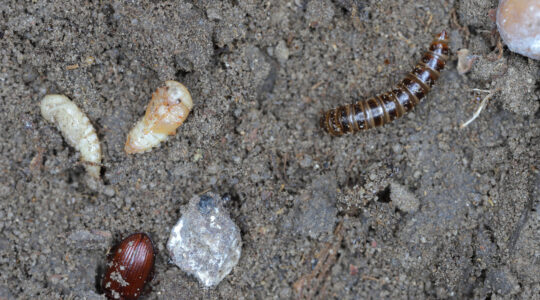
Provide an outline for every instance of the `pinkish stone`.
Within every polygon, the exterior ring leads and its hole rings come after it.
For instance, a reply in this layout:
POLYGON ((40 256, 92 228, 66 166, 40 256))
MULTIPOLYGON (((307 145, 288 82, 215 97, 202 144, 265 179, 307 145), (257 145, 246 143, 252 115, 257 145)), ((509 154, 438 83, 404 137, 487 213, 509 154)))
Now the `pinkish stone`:
POLYGON ((504 42, 508 47, 512 51, 531 58, 540 60, 540 0, 500 0, 497 10, 497 26, 500 34, 504 42))

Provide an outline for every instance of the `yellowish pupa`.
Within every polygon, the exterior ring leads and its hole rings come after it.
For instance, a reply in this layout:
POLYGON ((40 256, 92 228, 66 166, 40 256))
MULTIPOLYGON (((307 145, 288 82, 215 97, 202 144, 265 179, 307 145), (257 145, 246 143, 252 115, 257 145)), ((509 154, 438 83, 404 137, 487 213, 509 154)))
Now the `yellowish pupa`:
POLYGON ((94 128, 87 117, 70 99, 63 95, 52 94, 44 97, 40 103, 41 113, 46 120, 55 124, 62 134, 69 145, 73 147, 81 153, 81 159, 85 164, 86 171, 92 176, 96 178, 100 178, 100 165, 102 157, 100 144, 94 128))
POLYGON ((168 138, 169 135, 175 134, 176 130, 186 119, 193 106, 192 98, 187 88, 179 82, 173 81, 166 81, 164 86, 160 87, 153 93, 152 98, 147 107, 145 115, 140 121, 138 121, 129 134, 125 146, 125 152, 129 154, 146 152, 168 138))

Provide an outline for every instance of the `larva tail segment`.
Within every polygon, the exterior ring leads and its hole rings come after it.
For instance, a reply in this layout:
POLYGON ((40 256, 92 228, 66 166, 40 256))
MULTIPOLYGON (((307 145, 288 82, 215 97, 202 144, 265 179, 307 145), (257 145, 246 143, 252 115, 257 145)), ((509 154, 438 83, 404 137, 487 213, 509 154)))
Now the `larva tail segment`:
POLYGON ((431 89, 443 70, 448 59, 450 51, 448 46, 449 40, 449 35, 444 29, 441 33, 437 34, 420 60, 412 70, 390 91, 366 100, 359 101, 355 103, 338 107, 324 112, 320 122, 321 127, 327 132, 334 136, 340 136, 349 133, 353 133, 384 125, 393 121, 409 111, 421 101, 431 89))
POLYGON ((169 135, 175 134, 176 130, 186 119, 193 106, 192 98, 187 88, 179 82, 173 81, 166 81, 164 86, 160 87, 153 93, 144 116, 133 128, 128 135, 124 150, 127 154, 140 153, 148 151, 163 141, 167 139, 169 135))
POLYGON ((102 157, 100 143, 94 128, 87 117, 70 99, 63 95, 46 95, 40 103, 41 115, 48 121, 55 124, 64 137, 68 144, 80 152, 82 161, 85 162, 85 168, 88 174, 95 178, 100 178, 100 165, 102 157))

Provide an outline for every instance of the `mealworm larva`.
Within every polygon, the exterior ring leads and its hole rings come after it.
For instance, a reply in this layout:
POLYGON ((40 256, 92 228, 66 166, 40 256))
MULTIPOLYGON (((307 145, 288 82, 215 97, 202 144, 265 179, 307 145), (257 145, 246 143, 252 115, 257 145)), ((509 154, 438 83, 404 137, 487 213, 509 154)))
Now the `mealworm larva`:
POLYGON ((321 126, 330 134, 336 136, 340 136, 346 133, 353 133, 386 124, 401 116, 412 109, 429 91, 439 76, 441 71, 444 67, 449 54, 448 39, 447 31, 443 31, 437 35, 431 43, 428 50, 410 73, 390 91, 369 99, 338 107, 325 112, 321 120, 321 126))
POLYGON ((100 165, 102 157, 100 144, 94 128, 87 117, 70 99, 63 95, 53 95, 45 95, 40 104, 41 114, 46 120, 55 124, 62 133, 69 145, 73 147, 81 153, 81 159, 85 164, 86 171, 92 176, 96 178, 100 178, 100 165))
POLYGON ((168 138, 169 135, 175 134, 176 130, 186 119, 193 106, 192 98, 187 88, 178 82, 174 81, 166 81, 164 86, 160 87, 153 93, 152 98, 147 107, 145 115, 134 127, 129 134, 125 146, 125 152, 129 154, 146 152, 168 138))

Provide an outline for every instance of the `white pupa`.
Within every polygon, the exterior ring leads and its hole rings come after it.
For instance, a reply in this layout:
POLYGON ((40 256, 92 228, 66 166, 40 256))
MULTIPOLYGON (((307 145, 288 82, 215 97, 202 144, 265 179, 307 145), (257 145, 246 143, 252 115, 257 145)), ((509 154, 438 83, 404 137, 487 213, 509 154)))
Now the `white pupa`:
POLYGON ((45 96, 40 103, 41 113, 46 120, 56 125, 69 145, 73 147, 80 152, 82 161, 86 162, 85 166, 87 173, 96 178, 100 178, 100 165, 102 157, 100 144, 94 128, 87 117, 70 99, 63 95, 54 94, 45 96))
POLYGON ((129 134, 125 146, 125 151, 127 154, 140 153, 148 151, 162 142, 168 139, 169 135, 175 134, 176 130, 186 119, 193 106, 192 98, 187 88, 179 82, 173 81, 166 81, 164 86, 160 87, 152 94, 152 98, 148 106, 144 117, 139 121, 136 124, 129 134))

